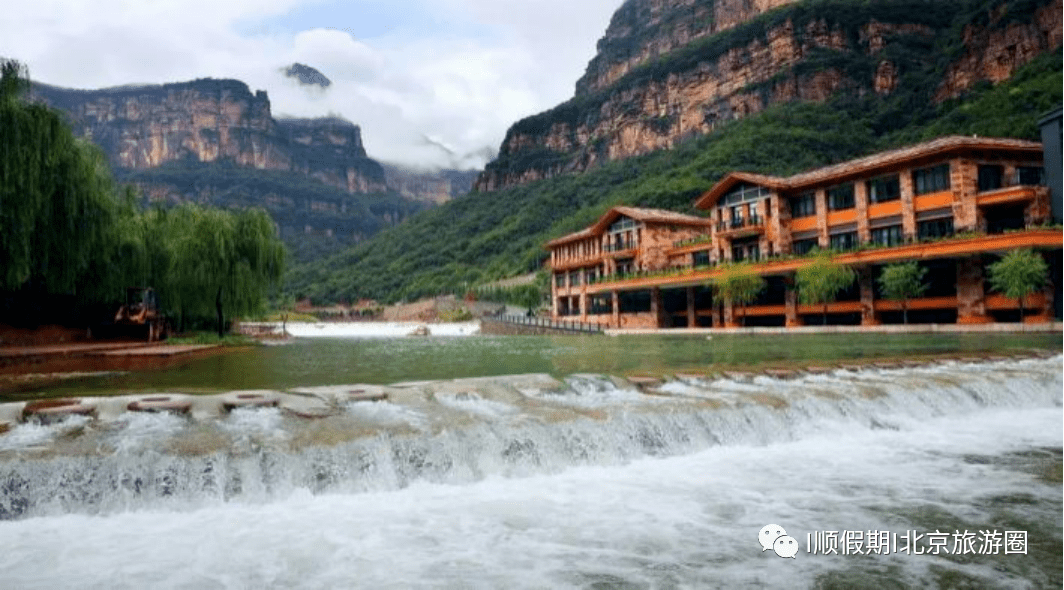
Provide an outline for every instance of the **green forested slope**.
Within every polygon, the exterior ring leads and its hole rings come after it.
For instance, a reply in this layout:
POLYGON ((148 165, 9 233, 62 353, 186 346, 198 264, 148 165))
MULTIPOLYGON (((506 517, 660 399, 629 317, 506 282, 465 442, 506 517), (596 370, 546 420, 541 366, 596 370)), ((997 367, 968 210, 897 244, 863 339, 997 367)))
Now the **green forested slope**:
POLYGON ((536 270, 546 256, 544 242, 587 225, 613 205, 622 204, 667 208, 689 212, 692 200, 730 170, 747 170, 783 175, 946 134, 967 134, 1037 138, 1036 122, 1041 114, 1062 104, 1062 59, 1060 50, 1040 57, 1020 70, 1011 80, 995 87, 983 84, 961 99, 933 107, 930 98, 934 86, 903 87, 887 98, 840 96, 827 103, 792 103, 771 108, 759 115, 733 122, 713 134, 690 141, 675 148, 609 164, 585 174, 559 177, 492 193, 472 193, 434 210, 426 211, 360 245, 328 258, 293 267, 288 276, 288 291, 297 297, 308 296, 319 302, 373 298, 388 302, 448 292, 462 292, 478 282, 536 270))

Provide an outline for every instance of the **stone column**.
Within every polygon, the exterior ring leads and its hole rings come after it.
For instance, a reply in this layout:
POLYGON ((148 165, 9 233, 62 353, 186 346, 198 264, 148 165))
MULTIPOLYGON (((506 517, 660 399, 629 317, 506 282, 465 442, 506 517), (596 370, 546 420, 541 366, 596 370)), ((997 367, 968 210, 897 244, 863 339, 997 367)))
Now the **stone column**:
POLYGON ((695 301, 695 287, 686 287, 687 315, 687 325, 689 328, 693 328, 697 327, 697 319, 695 301))
POLYGON ((805 324, 799 313, 799 302, 798 293, 793 284, 793 277, 788 277, 785 295, 785 327, 792 327, 801 326, 805 324))
POLYGON ((992 323, 993 319, 986 313, 982 261, 981 257, 970 257, 958 261, 957 268, 957 288, 958 324, 979 324, 992 323))
POLYGON ((914 192, 911 172, 907 169, 899 172, 900 197, 902 214, 902 224, 903 238, 906 240, 916 240, 917 234, 917 227, 915 218, 914 197, 914 192))
POLYGON ((651 289, 651 313, 654 319, 657 328, 663 327, 664 306, 662 301, 661 290, 658 286, 651 289))
POLYGON ((861 312, 862 316, 861 325, 866 326, 871 326, 880 325, 880 321, 874 308, 875 290, 872 268, 868 266, 857 268, 860 292, 861 312))
POLYGON ((827 249, 830 244, 830 240, 828 232, 828 223, 827 219, 828 213, 828 204, 825 189, 820 189, 815 192, 818 238, 818 242, 821 249, 827 249))
POLYGON ((868 207, 867 184, 861 180, 854 183, 858 239, 861 244, 869 243, 871 239, 868 217, 868 207))
POLYGON ((978 166, 975 161, 964 159, 959 159, 951 162, 950 171, 950 184, 954 197, 953 205, 954 225, 955 231, 962 231, 985 230, 985 220, 981 220, 977 206, 978 182, 978 166))
POLYGON ((613 321, 613 325, 619 328, 620 326, 619 291, 611 291, 611 300, 613 321))
POLYGON ((580 316, 582 322, 587 322, 588 306, 588 297, 586 292, 586 288, 582 288, 579 297, 580 316))
POLYGON ((734 306, 729 302, 724 302, 723 307, 723 323, 724 327, 731 328, 739 327, 739 323, 736 320, 734 306))

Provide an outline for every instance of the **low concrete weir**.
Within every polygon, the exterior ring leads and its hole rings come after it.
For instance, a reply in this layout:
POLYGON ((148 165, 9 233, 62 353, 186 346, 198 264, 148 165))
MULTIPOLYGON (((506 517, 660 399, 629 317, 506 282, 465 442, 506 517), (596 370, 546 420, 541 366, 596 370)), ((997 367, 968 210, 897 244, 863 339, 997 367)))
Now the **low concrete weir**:
POLYGON ((916 366, 853 366, 813 371, 798 370, 624 378, 599 375, 574 375, 561 379, 542 374, 399 383, 391 385, 354 384, 273 391, 238 391, 206 396, 169 392, 0 405, 0 463, 0 520, 69 513, 107 514, 157 506, 201 506, 238 499, 262 501, 283 498, 298 491, 353 493, 401 489, 415 482, 465 484, 491 477, 520 477, 555 473, 577 466, 620 465, 640 458, 684 455, 719 446, 776 444, 835 429, 882 429, 941 416, 963 415, 989 408, 1061 408, 1061 357, 968 362, 947 361, 916 366))

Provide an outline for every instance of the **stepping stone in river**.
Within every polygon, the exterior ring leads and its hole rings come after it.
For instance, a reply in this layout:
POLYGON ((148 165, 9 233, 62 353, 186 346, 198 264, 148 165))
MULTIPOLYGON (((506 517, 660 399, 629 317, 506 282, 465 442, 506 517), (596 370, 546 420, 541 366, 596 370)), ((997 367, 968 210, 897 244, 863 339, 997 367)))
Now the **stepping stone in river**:
POLYGON ((162 412, 168 412, 178 414, 186 414, 190 412, 192 404, 191 401, 177 398, 172 396, 154 396, 140 399, 130 402, 127 406, 127 411, 138 412, 149 412, 153 413, 162 412))

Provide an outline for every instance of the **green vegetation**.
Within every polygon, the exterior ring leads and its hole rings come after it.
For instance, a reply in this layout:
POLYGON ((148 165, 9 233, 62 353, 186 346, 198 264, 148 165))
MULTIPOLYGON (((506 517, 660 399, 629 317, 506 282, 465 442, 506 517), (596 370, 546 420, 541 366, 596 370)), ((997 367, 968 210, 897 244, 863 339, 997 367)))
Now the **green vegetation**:
MULTIPOLYGON (((787 175, 948 134, 972 134, 1039 139, 1035 125, 1040 114, 1060 106, 1064 84, 1061 50, 1040 55, 999 86, 979 85, 964 97, 935 105, 932 96, 941 79, 943 68, 960 54, 965 23, 986 24, 990 8, 997 5, 1005 23, 1029 18, 1025 2, 977 1, 949 6, 923 2, 844 3, 848 6, 893 6, 879 22, 901 22, 924 9, 935 12, 926 18, 945 19, 947 11, 953 15, 933 40, 912 38, 899 45, 889 43, 882 51, 903 66, 897 88, 890 96, 844 90, 825 103, 796 102, 776 105, 755 116, 719 124, 713 134, 690 139, 673 148, 606 164, 581 174, 570 174, 490 193, 472 193, 440 207, 414 216, 400 226, 385 230, 371 240, 336 254, 296 265, 286 278, 286 290, 296 297, 310 297, 317 304, 365 298, 391 302, 447 293, 463 295, 471 286, 539 270, 548 253, 542 246, 551 239, 585 228, 615 204, 658 207, 692 214, 691 202, 731 170, 787 175)), ((559 154, 551 153, 551 169, 563 170, 559 154)), ((831 13, 831 19, 849 19, 844 10, 831 13)), ((499 165, 506 166, 507 154, 501 154, 499 165)), ((774 11, 762 18, 780 18, 774 11)))
MULTIPOLYGON (((711 282, 715 297, 725 302, 729 305, 739 305, 744 312, 745 306, 755 301, 760 293, 766 288, 766 281, 754 271, 750 264, 739 263, 725 266, 720 277, 711 282)), ((743 313, 743 321, 745 324, 745 313, 743 313)))
POLYGON ((170 338, 167 342, 172 345, 217 345, 229 347, 255 346, 261 344, 253 338, 242 334, 224 334, 220 335, 213 332, 197 332, 192 334, 179 336, 170 338))
POLYGON ((46 322, 88 325, 113 317, 125 286, 152 285, 161 296, 164 311, 176 319, 179 328, 215 320, 219 335, 224 331, 223 317, 261 309, 269 286, 278 282, 283 273, 285 252, 265 211, 253 209, 231 212, 188 205, 172 210, 139 211, 133 189, 116 187, 99 151, 76 139, 55 110, 21 100, 30 83, 25 71, 16 61, 0 61, 0 302, 0 321, 29 325, 46 322))
POLYGON ((827 305, 835 300, 838 293, 852 285, 856 277, 855 271, 847 266, 839 264, 833 261, 829 252, 823 252, 815 256, 812 263, 801 267, 797 270, 795 280, 799 296, 799 301, 804 304, 823 304, 823 324, 827 325, 827 305))
POLYGON ((1010 251, 999 261, 990 265, 988 269, 989 275, 988 279, 993 290, 1001 293, 1008 297, 1018 299, 1020 307, 1020 318, 1024 316, 1024 298, 1042 287, 1046 283, 1048 270, 1047 264, 1041 255, 1031 250, 1024 249, 1010 251))
POLYGON ((887 265, 882 271, 879 280, 884 295, 889 299, 902 300, 903 323, 907 325, 907 307, 909 299, 921 296, 927 290, 928 286, 924 281, 927 269, 921 267, 917 261, 887 265))

